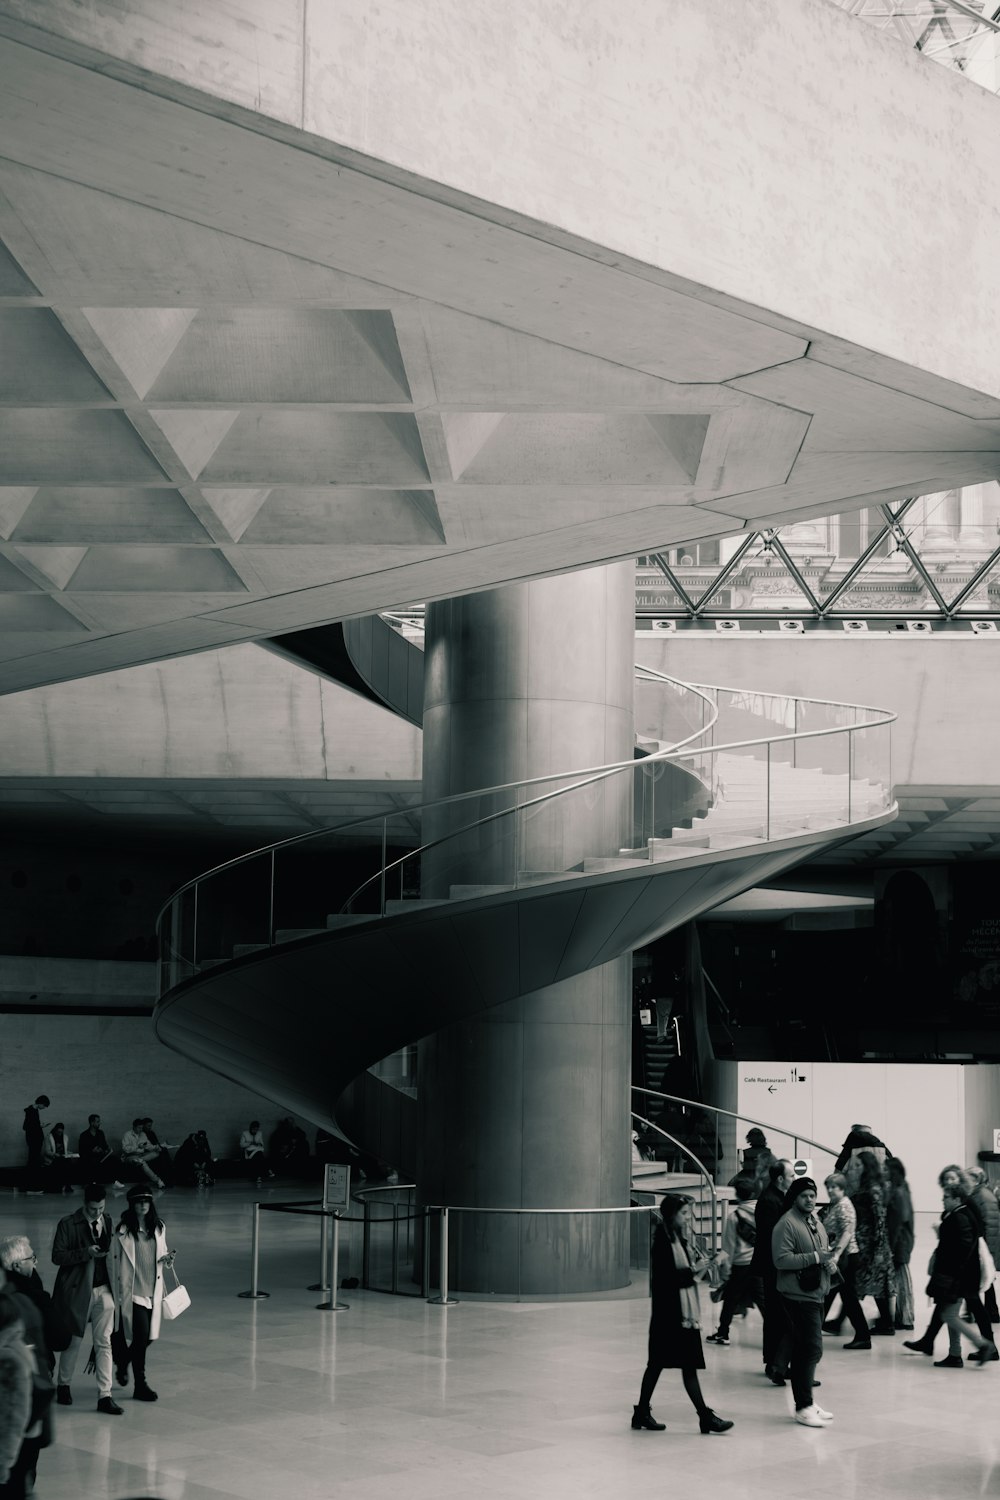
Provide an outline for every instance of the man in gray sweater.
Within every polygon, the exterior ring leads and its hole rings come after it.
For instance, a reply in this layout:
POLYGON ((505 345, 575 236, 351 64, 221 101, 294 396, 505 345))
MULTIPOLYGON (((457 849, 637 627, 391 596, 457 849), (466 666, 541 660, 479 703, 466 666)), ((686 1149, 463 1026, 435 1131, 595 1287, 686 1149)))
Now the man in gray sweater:
POLYGON ((822 1323, 824 1300, 830 1286, 829 1266, 833 1256, 825 1231, 816 1216, 817 1187, 813 1178, 801 1177, 793 1182, 785 1196, 785 1210, 772 1232, 772 1255, 777 1274, 777 1290, 784 1304, 791 1332, 790 1378, 795 1405, 795 1420, 802 1425, 820 1427, 828 1425, 833 1415, 815 1403, 813 1389, 816 1366, 822 1357, 822 1323))

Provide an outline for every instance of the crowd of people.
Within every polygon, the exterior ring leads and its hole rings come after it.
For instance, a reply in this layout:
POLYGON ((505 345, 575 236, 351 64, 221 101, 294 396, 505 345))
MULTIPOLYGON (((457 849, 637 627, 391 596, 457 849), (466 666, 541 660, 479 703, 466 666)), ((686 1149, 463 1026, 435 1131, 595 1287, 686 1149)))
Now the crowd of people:
POLYGON ((80 1208, 58 1221, 50 1254, 57 1271, 51 1295, 45 1290, 30 1239, 22 1234, 0 1240, 0 1500, 23 1500, 34 1484, 40 1454, 53 1440, 53 1405, 71 1406, 78 1357, 88 1331, 91 1338, 97 1412, 114 1418, 125 1413, 114 1394, 113 1378, 120 1389, 132 1385, 133 1400, 155 1402, 159 1397, 147 1380, 147 1353, 159 1334, 164 1296, 164 1272, 174 1261, 151 1188, 142 1183, 131 1186, 117 1224, 107 1210, 105 1185, 94 1182, 84 1186, 80 1208))
MULTIPOLYGON (((773 1156, 760 1129, 750 1130, 741 1168, 730 1184, 735 1195, 718 1256, 708 1256, 692 1232, 691 1199, 670 1193, 663 1198, 651 1245, 651 1314, 647 1364, 632 1419, 633 1430, 665 1430, 651 1412, 651 1397, 662 1369, 679 1369, 703 1433, 722 1434, 734 1426, 707 1406, 698 1375, 705 1367, 699 1286, 722 1277, 711 1301, 722 1303, 718 1327, 704 1342, 727 1348, 733 1318, 754 1305, 761 1311, 763 1375, 775 1386, 791 1385, 795 1422, 814 1429, 829 1426, 834 1414, 816 1401, 816 1369, 823 1356, 823 1336, 837 1336, 846 1317, 854 1335, 842 1347, 851 1352, 872 1350, 872 1339, 914 1329, 914 1298, 909 1266, 914 1244, 913 1208, 904 1166, 864 1123, 852 1126, 833 1172, 824 1181, 827 1202, 820 1207, 818 1184, 810 1176, 796 1176, 793 1162, 773 1156), (862 1306, 867 1298, 873 1300, 877 1314, 871 1323, 862 1306)), ((914 1340, 900 1340, 905 1349, 932 1356, 937 1333, 946 1326, 950 1349, 937 1368, 962 1368, 962 1339, 973 1345, 965 1360, 982 1365, 1000 1360, 993 1329, 1000 1321, 993 1282, 1000 1259, 1000 1204, 982 1168, 951 1165, 941 1170, 942 1211, 925 1291, 935 1306, 928 1328, 914 1340)))

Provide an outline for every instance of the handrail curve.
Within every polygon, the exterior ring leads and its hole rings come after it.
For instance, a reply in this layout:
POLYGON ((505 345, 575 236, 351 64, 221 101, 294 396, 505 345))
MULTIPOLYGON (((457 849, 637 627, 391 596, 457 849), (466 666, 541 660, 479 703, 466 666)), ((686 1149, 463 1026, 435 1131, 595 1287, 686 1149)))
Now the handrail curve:
POLYGON ((739 1112, 674 1095, 633 1085, 632 1092, 661 1099, 736 1119, 752 1125, 791 1137, 796 1143, 803 1143, 832 1156, 836 1158, 840 1153, 840 1147, 831 1147, 807 1137, 800 1132, 778 1125, 759 1120, 739 1112))
MULTIPOLYGON (((682 705, 692 696, 701 700, 702 725, 645 756, 588 768, 555 772, 413 804, 385 813, 354 819, 284 839, 224 862, 189 881, 172 894, 158 912, 157 925, 162 960, 187 964, 196 970, 198 953, 207 961, 204 947, 199 944, 199 922, 204 930, 208 920, 198 906, 202 890, 211 898, 210 882, 253 861, 264 861, 263 878, 269 881, 270 918, 254 930, 265 941, 250 943, 250 947, 275 947, 277 929, 295 934, 296 930, 275 924, 276 860, 283 852, 321 840, 362 834, 369 847, 381 839, 382 852, 377 871, 358 885, 340 907, 341 914, 351 913, 361 895, 380 883, 377 912, 359 912, 362 917, 385 917, 387 878, 411 862, 447 843, 463 839, 506 818, 514 818, 514 882, 496 888, 520 889, 520 868, 517 857, 518 819, 534 815, 541 806, 624 774, 648 778, 653 767, 676 764, 705 789, 695 816, 703 817, 720 806, 714 794, 721 784, 717 779, 719 756, 750 752, 745 758, 758 768, 752 780, 750 798, 735 796, 729 805, 736 807, 737 825, 728 835, 737 845, 772 840, 775 825, 772 809, 772 748, 794 746, 788 769, 822 775, 828 774, 825 764, 799 763, 797 747, 846 735, 846 811, 839 801, 832 822, 817 827, 849 826, 852 821, 852 788, 857 785, 874 788, 879 800, 876 814, 871 813, 871 792, 864 794, 866 812, 855 817, 856 823, 891 812, 891 790, 888 778, 888 756, 873 778, 856 769, 856 735, 870 729, 887 729, 897 717, 892 711, 875 707, 686 681, 652 668, 636 667, 638 679, 676 692, 682 705), (419 820, 429 813, 458 808, 475 797, 479 814, 389 859, 390 828, 403 819, 404 844, 414 832, 419 840, 419 820), (738 716, 764 719, 782 731, 713 743, 723 709, 738 716), (843 712, 852 722, 803 729, 795 728, 810 708, 843 712), (748 807, 753 820, 763 816, 762 831, 749 834, 739 819, 748 807), (483 800, 494 796, 507 799, 506 804, 482 815, 483 800), (193 892, 193 914, 185 912, 179 902, 193 892), (168 913, 176 915, 175 931, 164 920, 168 913), (190 959, 179 945, 188 939, 191 945, 190 959), (709 762, 713 773, 707 777, 703 762, 709 762), (762 772, 765 786, 757 785, 762 772)), ((667 857, 655 850, 670 833, 676 788, 657 804, 657 794, 636 813, 634 798, 647 781, 634 781, 631 833, 624 833, 615 848, 625 841, 628 851, 648 849, 649 863, 667 857), (656 823, 657 809, 663 822, 656 823)), ((580 862, 554 868, 550 878, 559 879, 586 872, 580 862)), ((803 832, 814 826, 808 809, 802 816, 803 832)), ((533 875, 526 885, 536 889, 547 882, 533 875)), ((161 961, 161 993, 173 987, 174 979, 164 985, 161 961)), ((691 828, 690 813, 681 812, 678 819, 689 818, 682 826, 691 828)), ((591 851, 598 858, 608 857, 599 847, 591 851)), ((789 757, 778 754, 779 768, 789 757)), ((838 761, 834 776, 844 776, 838 761)), ((788 810, 779 815, 787 826, 788 810)), ((400 899, 404 890, 400 873, 400 899)), ((640 864, 646 853, 636 855, 640 864)))
POLYGON ((714 1180, 706 1167, 692 1150, 660 1126, 633 1111, 630 1117, 658 1133, 679 1149, 694 1162, 709 1190, 711 1201, 711 1234, 713 1255, 718 1251, 718 1195, 714 1180))

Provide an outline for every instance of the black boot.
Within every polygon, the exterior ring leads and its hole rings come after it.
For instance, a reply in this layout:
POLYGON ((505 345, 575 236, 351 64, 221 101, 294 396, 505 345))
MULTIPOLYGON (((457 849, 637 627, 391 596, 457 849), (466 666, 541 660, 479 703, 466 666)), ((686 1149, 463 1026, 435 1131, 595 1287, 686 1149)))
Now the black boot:
POLYGON ((731 1420, 723 1419, 718 1416, 711 1409, 707 1409, 698 1416, 701 1434, 723 1434, 732 1428, 734 1424, 731 1420))
POLYGON ((631 1423, 632 1430, 651 1430, 660 1431, 665 1430, 665 1425, 656 1421, 653 1417, 649 1406, 636 1405, 633 1409, 633 1415, 631 1423))

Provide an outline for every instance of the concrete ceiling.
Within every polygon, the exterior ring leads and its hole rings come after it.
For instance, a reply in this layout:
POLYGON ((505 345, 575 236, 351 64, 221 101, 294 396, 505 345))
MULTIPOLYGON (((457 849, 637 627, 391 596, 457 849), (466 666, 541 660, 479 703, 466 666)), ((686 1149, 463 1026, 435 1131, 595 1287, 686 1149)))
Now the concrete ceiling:
POLYGON ((709 536, 992 478, 1000 474, 1000 402, 697 286, 534 226, 492 220, 473 199, 370 166, 346 166, 305 137, 293 145, 86 66, 8 40, 0 58, 0 688, 3 692, 472 590, 709 536))

